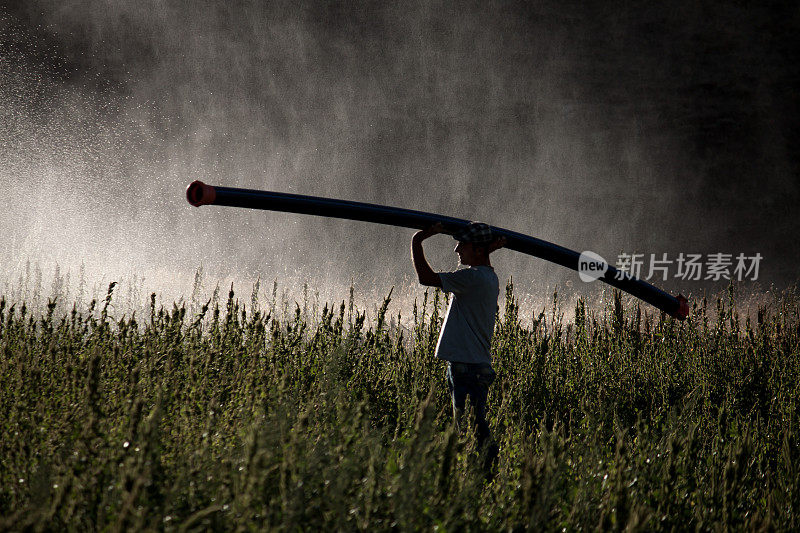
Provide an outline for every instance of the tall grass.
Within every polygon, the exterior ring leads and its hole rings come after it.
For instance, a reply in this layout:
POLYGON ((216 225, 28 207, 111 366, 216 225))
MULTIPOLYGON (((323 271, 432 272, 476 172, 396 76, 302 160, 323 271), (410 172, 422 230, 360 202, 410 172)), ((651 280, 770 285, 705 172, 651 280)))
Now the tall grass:
POLYGON ((226 301, 208 301, 192 316, 183 307, 157 308, 153 296, 149 317, 112 316, 113 283, 105 299, 59 317, 54 301, 39 315, 30 314, 24 302, 0 301, 0 525, 4 529, 190 530, 194 529, 479 530, 629 529, 636 530, 797 529, 800 510, 798 400, 800 396, 800 301, 792 291, 750 320, 739 316, 732 296, 696 303, 686 323, 625 307, 618 293, 607 310, 590 312, 580 299, 568 325, 557 301, 525 328, 510 283, 492 344, 498 377, 490 393, 489 422, 501 450, 495 476, 489 481, 479 467, 472 433, 454 434, 442 363, 432 358, 444 304, 441 293, 426 294, 414 311, 412 328, 388 327, 404 319, 387 316, 391 292, 373 318, 345 303, 315 311, 297 306, 293 315, 277 319, 274 302, 264 311, 255 300, 242 304, 231 291, 226 301))

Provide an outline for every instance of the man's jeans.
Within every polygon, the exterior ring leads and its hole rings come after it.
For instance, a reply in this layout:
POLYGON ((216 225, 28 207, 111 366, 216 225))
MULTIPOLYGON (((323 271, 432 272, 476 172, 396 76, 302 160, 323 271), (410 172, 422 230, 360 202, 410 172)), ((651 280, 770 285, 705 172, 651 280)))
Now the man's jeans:
POLYGON ((454 419, 458 430, 463 430, 463 414, 465 409, 466 397, 469 396, 471 406, 474 411, 477 442, 480 448, 490 438, 490 432, 486 417, 486 409, 488 389, 495 379, 495 373, 489 365, 482 365, 450 362, 448 365, 447 376, 448 387, 451 393, 454 413, 454 419))

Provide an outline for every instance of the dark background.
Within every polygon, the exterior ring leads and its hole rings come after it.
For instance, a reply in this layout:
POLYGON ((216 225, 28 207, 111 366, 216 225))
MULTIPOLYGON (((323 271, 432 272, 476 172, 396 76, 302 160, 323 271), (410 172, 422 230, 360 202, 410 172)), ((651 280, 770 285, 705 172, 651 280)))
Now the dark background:
MULTIPOLYGON (((144 271, 153 284, 188 278, 201 263, 212 276, 289 277, 338 286, 357 278, 385 293, 391 285, 413 283, 408 253, 409 230, 317 218, 210 207, 190 208, 182 196, 189 181, 330 196, 430 211, 484 221, 580 250, 591 249, 615 263, 618 253, 762 253, 759 282, 784 287, 797 279, 799 225, 798 38, 800 7, 795 3, 696 2, 373 2, 133 2, 129 3, 33 1, 7 3, 0 11, 0 157, 0 184, 8 193, 0 227, 7 240, 3 260, 8 278, 28 259, 75 269, 82 261, 95 276, 144 271)), ((504 250, 494 259, 502 278, 513 275, 521 289, 534 292, 578 278, 574 273, 504 250)), ((449 239, 440 237, 427 248, 436 269, 455 267, 449 239)), ((725 285, 672 280, 658 285, 689 293, 725 285)))

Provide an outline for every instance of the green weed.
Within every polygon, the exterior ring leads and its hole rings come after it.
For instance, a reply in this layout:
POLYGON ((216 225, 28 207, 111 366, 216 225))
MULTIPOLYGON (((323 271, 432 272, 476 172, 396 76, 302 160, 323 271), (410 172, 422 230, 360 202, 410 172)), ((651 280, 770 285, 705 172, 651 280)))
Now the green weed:
POLYGON ((400 316, 388 318, 391 291, 371 320, 350 301, 311 309, 307 296, 281 319, 276 316, 277 281, 266 309, 258 307, 258 281, 246 306, 233 293, 200 300, 197 280, 187 307, 157 308, 154 294, 148 317, 113 316, 114 283, 103 300, 84 308, 53 301, 35 317, 22 300, 0 301, 0 525, 3 529, 218 530, 573 530, 582 529, 653 530, 797 530, 800 505, 798 403, 800 396, 800 302, 792 291, 751 318, 740 316, 733 295, 697 304, 685 323, 625 305, 618 293, 606 310, 591 310, 578 299, 573 322, 565 325, 557 294, 551 312, 543 311, 525 327, 510 283, 492 342, 498 377, 490 393, 490 423, 501 450, 495 476, 488 482, 479 467, 473 439, 453 431, 442 362, 432 358, 445 304, 442 293, 425 294, 413 313, 413 325, 404 330, 400 316))

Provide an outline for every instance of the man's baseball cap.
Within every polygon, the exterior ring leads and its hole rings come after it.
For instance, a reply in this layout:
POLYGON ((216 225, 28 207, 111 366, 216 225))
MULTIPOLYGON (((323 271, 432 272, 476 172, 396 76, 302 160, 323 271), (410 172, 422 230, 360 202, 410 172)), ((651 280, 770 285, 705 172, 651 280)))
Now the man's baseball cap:
POLYGON ((466 242, 481 245, 492 243, 494 237, 490 226, 484 223, 478 222, 470 222, 469 224, 453 234, 454 239, 461 242, 466 242))

